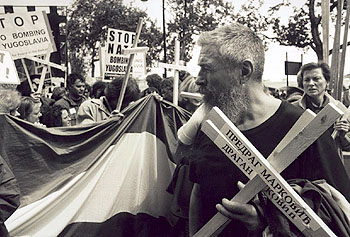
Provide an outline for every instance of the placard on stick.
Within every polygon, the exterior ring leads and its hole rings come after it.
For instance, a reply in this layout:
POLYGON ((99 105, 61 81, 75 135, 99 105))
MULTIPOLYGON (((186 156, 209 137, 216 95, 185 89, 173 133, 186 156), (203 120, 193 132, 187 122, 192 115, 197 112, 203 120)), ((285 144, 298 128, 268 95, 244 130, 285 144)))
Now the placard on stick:
POLYGON ((135 52, 135 46, 133 46, 137 36, 135 32, 131 32, 127 31, 109 28, 107 35, 107 42, 105 47, 101 47, 100 54, 101 68, 103 80, 106 80, 104 76, 109 76, 124 75, 127 73, 130 56, 133 55, 133 62, 132 67, 130 72, 133 74, 133 77, 138 77, 142 74, 145 75, 145 53, 149 49, 146 47, 138 47, 135 52), (137 65, 134 65, 135 58, 137 62, 137 65), (130 50, 131 46, 134 48, 132 52, 130 50), (134 70, 136 74, 134 76, 134 70))
POLYGON ((51 29, 48 20, 46 13, 37 11, 38 12, 27 12, 4 14, 0 14, 0 49, 9 51, 14 59, 19 59, 28 56, 32 56, 44 54, 48 51, 52 52, 56 51, 51 29))
POLYGON ((20 80, 19 80, 16 68, 13 60, 10 53, 11 52, 0 50, 0 84, 12 84, 17 85, 15 84, 20 84, 20 80))

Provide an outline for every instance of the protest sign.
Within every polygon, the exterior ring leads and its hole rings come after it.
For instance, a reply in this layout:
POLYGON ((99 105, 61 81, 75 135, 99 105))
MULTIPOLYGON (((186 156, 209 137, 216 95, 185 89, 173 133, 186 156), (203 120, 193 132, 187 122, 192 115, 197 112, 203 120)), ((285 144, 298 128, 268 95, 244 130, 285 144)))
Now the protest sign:
POLYGON ((30 56, 38 55, 56 51, 55 45, 49 23, 45 12, 20 12, 22 13, 0 14, 0 49, 9 51, 14 59, 18 59, 30 56))
MULTIPOLYGON (((132 32, 114 29, 109 28, 108 30, 107 41, 105 49, 101 53, 103 58, 104 58, 102 66, 103 71, 105 76, 124 75, 127 71, 128 64, 129 60, 129 54, 124 53, 123 50, 132 47, 134 41, 137 33, 132 32)), ((137 67, 140 74, 145 67, 144 53, 136 53, 135 56, 137 67)), ((131 72, 132 74, 133 70, 132 68, 131 72)))
POLYGON ((19 80, 16 68, 11 56, 11 55, 8 51, 4 51, 0 50, 0 84, 20 84, 20 80, 19 80))
POLYGON ((146 73, 146 57, 145 53, 148 51, 148 47, 138 47, 134 48, 130 48, 124 49, 122 51, 123 54, 134 54, 134 58, 132 64, 132 74, 134 78, 142 78, 146 73))

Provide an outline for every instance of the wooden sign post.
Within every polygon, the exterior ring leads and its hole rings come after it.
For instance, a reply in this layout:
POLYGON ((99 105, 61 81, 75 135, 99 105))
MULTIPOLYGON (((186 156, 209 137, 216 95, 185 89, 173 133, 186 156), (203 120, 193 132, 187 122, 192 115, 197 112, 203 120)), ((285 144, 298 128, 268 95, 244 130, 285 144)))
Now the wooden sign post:
POLYGON ((339 76, 337 90, 338 88, 337 94, 338 98, 336 97, 338 100, 342 101, 343 89, 344 70, 345 66, 346 52, 347 47, 348 31, 349 27, 350 11, 350 4, 347 4, 346 15, 344 30, 343 35, 343 42, 341 54, 339 69, 339 76))
MULTIPOLYGON (((130 55, 129 59, 125 76, 120 93, 117 105, 116 110, 120 112, 123 100, 127 85, 128 81, 131 71, 131 69, 134 57, 134 54, 130 54, 130 55)), ((142 28, 143 22, 144 21, 143 18, 140 18, 137 26, 136 33, 136 37, 133 43, 133 44, 132 48, 136 48, 137 46, 142 28)))
MULTIPOLYGON (((45 63, 44 66, 42 70, 39 84, 38 88, 36 92, 40 94, 41 94, 45 79, 46 74, 48 67, 45 63)), ((51 53, 48 51, 45 56, 44 59, 44 61, 48 62, 50 61, 50 57, 51 53)))
POLYGON ((185 66, 180 65, 180 42, 176 37, 175 42, 175 63, 173 64, 167 64, 158 62, 158 65, 156 66, 161 67, 167 69, 173 69, 174 71, 173 91, 173 103, 174 105, 178 105, 179 87, 179 71, 183 70, 187 71, 187 67, 185 66))
POLYGON ((337 16, 336 20, 335 33, 332 51, 331 72, 331 80, 329 84, 329 86, 331 90, 331 94, 335 99, 339 100, 341 99, 341 95, 339 95, 339 82, 338 84, 339 78, 339 62, 340 56, 339 58, 340 52, 340 44, 341 24, 341 19, 344 0, 339 0, 337 6, 337 16))
MULTIPOLYGON (((266 160, 232 123, 221 111, 215 108, 210 112, 209 119, 204 124, 202 129, 208 136, 224 153, 230 160, 236 164, 247 177, 251 180, 232 200, 246 203, 267 185, 267 193, 272 201, 300 231, 307 236, 335 236, 332 232, 314 212, 307 205, 295 192, 279 174, 282 171, 287 167, 333 123, 343 112, 333 104, 329 104, 313 119, 314 114, 307 111, 295 124, 291 130, 266 160), (285 194, 283 198, 275 192, 280 193, 282 189, 285 194)), ((230 220, 218 213, 204 226, 197 232, 195 236, 211 236, 218 233, 226 223, 230 220)))
POLYGON ((323 62, 329 64, 329 26, 330 8, 330 0, 323 0, 321 4, 322 4, 322 20, 321 18, 322 24, 322 35, 323 43, 322 41, 323 51, 323 62))

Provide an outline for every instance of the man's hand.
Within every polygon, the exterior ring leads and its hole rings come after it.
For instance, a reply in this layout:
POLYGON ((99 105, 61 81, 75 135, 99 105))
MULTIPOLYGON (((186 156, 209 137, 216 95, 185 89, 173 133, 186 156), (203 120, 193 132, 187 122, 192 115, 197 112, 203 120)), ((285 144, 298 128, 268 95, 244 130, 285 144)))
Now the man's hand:
POLYGON ((345 132, 345 133, 349 131, 350 127, 350 122, 349 124, 348 120, 338 120, 340 121, 336 121, 334 125, 334 129, 338 131, 339 132, 345 132))
POLYGON ((124 117, 124 114, 123 114, 117 110, 113 110, 111 113, 110 118, 118 118, 118 123, 120 123, 124 117))
POLYGON ((34 92, 30 94, 30 98, 31 96, 36 102, 40 102, 41 93, 37 92, 34 92))
MULTIPOLYGON (((216 207, 219 212, 228 218, 241 221, 243 223, 250 233, 261 233, 265 227, 257 212, 257 211, 253 205, 249 204, 244 204, 236 202, 231 201, 225 198, 222 200, 222 204, 217 204, 216 207)), ((240 190, 244 187, 244 183, 238 182, 238 186, 240 190)))

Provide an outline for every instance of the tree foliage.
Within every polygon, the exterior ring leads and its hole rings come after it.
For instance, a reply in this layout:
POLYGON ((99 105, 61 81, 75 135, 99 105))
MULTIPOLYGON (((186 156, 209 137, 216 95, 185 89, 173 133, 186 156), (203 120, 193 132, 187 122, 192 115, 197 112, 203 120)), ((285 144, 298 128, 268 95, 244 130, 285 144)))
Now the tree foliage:
POLYGON ((232 3, 222 0, 169 0, 168 3, 170 6, 172 14, 173 13, 171 22, 167 23, 167 41, 169 45, 168 61, 172 62, 174 54, 174 33, 178 33, 181 47, 180 58, 186 62, 191 59, 191 52, 194 46, 195 42, 193 35, 198 35, 202 32, 212 30, 218 26, 233 21, 237 21, 251 28, 257 32, 262 32, 267 30, 267 24, 264 16, 259 13, 259 4, 263 3, 260 0, 256 5, 253 0, 247 1, 242 7, 242 11, 235 13, 232 3))
POLYGON ((145 12, 135 8, 123 5, 122 0, 96 0, 92 1, 86 0, 76 0, 69 10, 67 27, 69 47, 70 59, 72 70, 76 72, 85 72, 92 66, 92 76, 94 76, 94 70, 93 63, 98 60, 98 46, 106 41, 107 33, 107 29, 112 28, 122 30, 135 32, 140 17, 145 18, 145 23, 142 29, 138 46, 148 46, 149 50, 147 54, 147 64, 150 65, 152 60, 159 60, 159 54, 162 49, 161 44, 161 32, 150 19, 145 12))
MULTIPOLYGON (((295 46, 301 48, 311 48, 316 54, 319 61, 323 60, 323 52, 322 41, 320 37, 322 30, 321 19, 322 17, 321 0, 307 0, 302 7, 298 8, 294 7, 294 15, 289 16, 287 25, 282 23, 279 17, 276 17, 277 13, 280 12, 283 7, 290 6, 290 1, 284 1, 270 8, 269 15, 269 22, 272 26, 273 31, 277 36, 273 39, 278 42, 282 45, 295 46)), ((333 20, 336 13, 336 7, 338 3, 337 1, 331 1, 330 8, 331 15, 333 20)))

